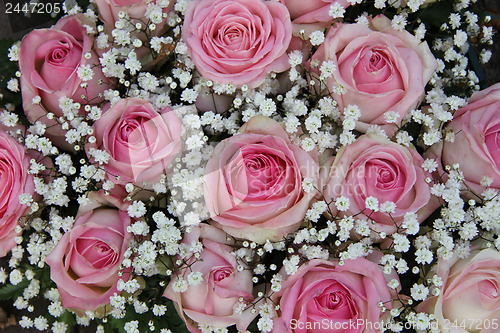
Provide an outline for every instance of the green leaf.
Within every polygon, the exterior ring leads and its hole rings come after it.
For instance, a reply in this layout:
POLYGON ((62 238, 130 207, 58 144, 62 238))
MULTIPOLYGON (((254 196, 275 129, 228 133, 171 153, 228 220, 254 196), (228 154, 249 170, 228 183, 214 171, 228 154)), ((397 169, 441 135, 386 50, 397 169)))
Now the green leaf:
POLYGON ((57 319, 67 324, 69 328, 75 325, 76 325, 76 320, 74 314, 67 310, 57 319))
POLYGON ((0 289, 0 300, 5 300, 14 299, 21 295, 26 287, 29 285, 29 281, 27 279, 23 279, 21 282, 16 285, 9 284, 4 287, 0 289))

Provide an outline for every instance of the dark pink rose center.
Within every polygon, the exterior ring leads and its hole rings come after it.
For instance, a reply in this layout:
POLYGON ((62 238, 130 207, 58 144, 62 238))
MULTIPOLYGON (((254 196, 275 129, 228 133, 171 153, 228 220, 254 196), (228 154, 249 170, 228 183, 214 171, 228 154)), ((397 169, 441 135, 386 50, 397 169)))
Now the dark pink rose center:
POLYGON ((373 51, 369 60, 369 65, 367 69, 367 70, 372 72, 377 71, 384 67, 386 64, 385 59, 378 53, 374 52, 373 51))
POLYGON ((232 269, 225 267, 227 268, 222 268, 218 269, 214 272, 213 273, 213 278, 215 283, 218 283, 231 276, 233 273, 232 269))
POLYGON ((67 84, 69 79, 76 75, 75 70, 80 64, 82 57, 82 45, 77 41, 69 37, 62 37, 57 40, 51 40, 43 44, 36 50, 35 61, 35 67, 37 71, 43 79, 48 88, 53 90, 57 90, 67 84))
POLYGON ((375 160, 367 163, 366 165, 367 173, 367 177, 371 182, 374 185, 379 189, 387 190, 397 188, 402 186, 404 177, 404 174, 401 173, 398 167, 393 165, 390 161, 380 160, 375 160))
POLYGON ((338 316, 345 318, 351 318, 356 315, 356 311, 353 305, 353 301, 350 295, 346 291, 342 290, 338 290, 336 291, 322 295, 316 298, 317 303, 322 307, 324 311, 336 311, 338 316))
POLYGON ((97 239, 81 238, 76 241, 76 249, 80 255, 86 259, 94 268, 99 269, 112 265, 116 263, 118 259, 118 255, 109 245, 102 241, 97 239))
POLYGON ((478 288, 479 291, 482 296, 488 299, 493 299, 498 298, 499 294, 499 287, 497 283, 497 281, 488 280, 484 280, 479 283, 478 288))
POLYGON ((244 157, 247 174, 249 193, 268 191, 281 182, 282 182, 285 176, 287 166, 285 161, 278 157, 277 156, 261 154, 249 154, 244 157))
POLYGON ((69 47, 65 45, 64 47, 60 47, 53 50, 47 55, 46 61, 59 64, 64 62, 64 61, 66 57, 69 52, 69 47))
POLYGON ((356 74, 354 77, 357 85, 361 84, 378 83, 383 83, 390 79, 393 75, 392 63, 389 57, 383 50, 373 49, 366 51, 361 57, 358 64, 356 65, 354 70, 356 74))
POLYGON ((119 134, 118 140, 123 143, 125 143, 128 145, 149 145, 148 137, 155 137, 157 130, 153 125, 152 120, 148 117, 137 116, 139 117, 133 117, 127 118, 120 123, 119 134))
POLYGON ((322 290, 317 290, 318 295, 311 299, 308 303, 307 310, 309 314, 309 319, 312 319, 311 315, 315 314, 313 319, 316 319, 317 315, 321 315, 321 317, 332 319, 352 319, 357 317, 359 312, 357 305, 349 291, 344 285, 333 280, 332 283, 322 290))

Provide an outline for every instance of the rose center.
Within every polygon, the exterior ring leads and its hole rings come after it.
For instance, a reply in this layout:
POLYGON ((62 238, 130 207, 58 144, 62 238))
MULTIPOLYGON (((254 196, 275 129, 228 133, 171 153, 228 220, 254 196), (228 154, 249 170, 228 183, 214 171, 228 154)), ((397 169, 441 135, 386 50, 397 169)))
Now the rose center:
POLYGON ((263 191, 267 191, 281 181, 286 169, 286 162, 276 156, 272 156, 261 154, 252 154, 249 156, 244 156, 247 173, 249 192, 252 193, 263 191))
POLYGON ((349 292, 343 289, 339 284, 335 283, 334 285, 319 296, 315 298, 318 308, 322 309, 328 317, 343 318, 351 318, 355 317, 357 313, 355 303, 352 298, 349 292))
POLYGON ((380 170, 378 176, 378 181, 381 183, 385 183, 392 182, 394 179, 393 175, 389 170, 383 169, 384 170, 380 170))
POLYGON ((233 271, 229 268, 220 268, 222 269, 217 269, 213 274, 214 280, 217 284, 218 283, 232 275, 233 271))
POLYGON ((106 243, 100 240, 83 238, 76 241, 76 249, 81 256, 87 260, 94 268, 99 269, 106 267, 113 264, 118 260, 118 256, 116 252, 106 243))
POLYGON ((386 64, 386 63, 383 57, 377 52, 371 52, 371 55, 369 61, 369 66, 367 69, 370 71, 377 71, 384 67, 386 64))
POLYGON ((63 63, 66 57, 69 52, 69 48, 68 47, 65 43, 61 45, 61 47, 54 49, 49 53, 47 57, 47 61, 57 64, 63 63))
POLYGON ((383 160, 379 161, 378 160, 366 164, 367 172, 367 179, 371 181, 377 188, 382 189, 389 189, 393 188, 398 185, 397 183, 398 177, 399 172, 390 163, 390 161, 383 160))
POLYGON ((489 280, 484 280, 479 283, 478 289, 479 287, 479 292, 484 296, 488 298, 497 298, 499 295, 498 285, 494 282, 489 280))
POLYGON ((145 132, 144 125, 149 119, 142 117, 135 118, 127 119, 123 121, 120 129, 120 137, 122 141, 130 143, 137 144, 143 141, 145 132))

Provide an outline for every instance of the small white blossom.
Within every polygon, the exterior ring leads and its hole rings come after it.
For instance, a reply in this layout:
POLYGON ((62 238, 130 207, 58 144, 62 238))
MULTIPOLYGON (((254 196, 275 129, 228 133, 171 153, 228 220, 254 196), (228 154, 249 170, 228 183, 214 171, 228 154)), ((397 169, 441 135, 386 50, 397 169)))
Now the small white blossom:
POLYGON ((344 16, 345 12, 345 10, 341 4, 337 2, 335 2, 330 6, 328 14, 333 18, 341 18, 344 16))
POLYGON ((145 204, 141 201, 134 201, 127 209, 128 215, 133 218, 139 218, 143 216, 146 212, 146 208, 145 204))

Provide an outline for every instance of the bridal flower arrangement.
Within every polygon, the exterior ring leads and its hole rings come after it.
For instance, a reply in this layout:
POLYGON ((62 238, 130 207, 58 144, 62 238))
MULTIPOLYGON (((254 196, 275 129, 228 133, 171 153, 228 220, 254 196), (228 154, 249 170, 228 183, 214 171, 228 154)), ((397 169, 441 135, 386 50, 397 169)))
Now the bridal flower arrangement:
POLYGON ((4 264, 0 270, 0 299, 13 303, 20 327, 61 333, 78 324, 98 332, 438 332, 500 332, 500 83, 486 86, 480 68, 492 56, 492 17, 472 9, 473 0, 434 1, 414 0, 95 0, 64 5, 51 27, 35 29, 8 47, 11 71, 3 73, 0 119, 0 254, 4 264))

